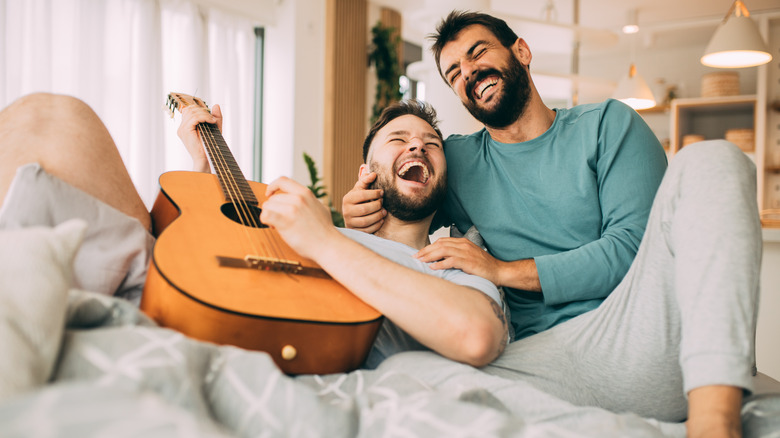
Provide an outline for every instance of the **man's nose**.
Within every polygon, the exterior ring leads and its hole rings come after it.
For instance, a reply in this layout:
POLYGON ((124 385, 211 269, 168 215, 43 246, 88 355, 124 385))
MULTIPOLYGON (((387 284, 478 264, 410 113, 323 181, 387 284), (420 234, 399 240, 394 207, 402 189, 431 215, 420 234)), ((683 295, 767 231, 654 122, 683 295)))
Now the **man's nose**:
POLYGON ((425 152, 425 145, 421 138, 413 137, 409 142, 407 147, 410 152, 416 151, 418 150, 421 152, 425 152))
POLYGON ((475 72, 475 68, 472 62, 468 61, 469 60, 465 60, 461 62, 460 68, 461 74, 465 83, 468 83, 471 78, 475 72))

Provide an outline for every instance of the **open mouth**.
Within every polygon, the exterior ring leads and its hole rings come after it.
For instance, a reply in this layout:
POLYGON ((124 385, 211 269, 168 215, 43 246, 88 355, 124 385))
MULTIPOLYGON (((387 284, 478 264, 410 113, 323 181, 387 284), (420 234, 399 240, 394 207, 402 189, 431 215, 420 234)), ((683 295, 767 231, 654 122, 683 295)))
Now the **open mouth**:
POLYGON ((411 161, 404 164, 399 170, 397 174, 400 178, 408 181, 412 181, 424 184, 428 181, 430 175, 427 165, 420 161, 411 161))
POLYGON ((496 86, 499 80, 502 76, 501 72, 492 67, 488 69, 477 72, 472 80, 468 85, 468 89, 466 90, 473 100, 480 100, 484 97, 486 97, 486 92, 496 86))
POLYGON ((474 94, 477 99, 481 99, 484 95, 487 90, 494 86, 498 83, 498 77, 492 76, 480 82, 474 87, 474 94))

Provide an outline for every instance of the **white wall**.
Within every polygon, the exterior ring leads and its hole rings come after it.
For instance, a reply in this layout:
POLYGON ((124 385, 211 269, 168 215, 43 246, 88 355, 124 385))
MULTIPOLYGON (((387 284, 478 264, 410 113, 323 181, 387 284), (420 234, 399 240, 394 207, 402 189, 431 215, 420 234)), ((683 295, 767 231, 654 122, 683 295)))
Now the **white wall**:
POLYGON ((780 238, 773 242, 764 242, 761 279, 761 295, 756 343, 757 364, 759 371, 780 381, 780 269, 780 238))
POLYGON ((276 22, 266 27, 263 157, 263 182, 267 183, 280 176, 288 176, 303 184, 311 182, 302 155, 305 151, 313 158, 321 173, 323 164, 324 96, 325 2, 318 0, 283 0, 278 4, 276 22))
MULTIPOLYGON (((757 340, 757 359, 759 370, 780 381, 780 268, 780 229, 765 230, 765 238, 763 255, 761 284, 762 288, 759 314, 757 340)), ((767 102, 780 101, 780 64, 778 58, 780 43, 780 17, 770 21, 770 47, 776 58, 767 66, 767 102)), ((780 111, 769 111, 767 119, 767 158, 769 163, 780 164, 780 111)), ((780 174, 769 175, 772 182, 767 186, 771 191, 780 181, 780 174)), ((776 202, 765 198, 765 208, 777 208, 776 202)))
MULTIPOLYGON (((636 57, 636 64, 638 71, 645 79, 655 93, 658 80, 665 80, 666 84, 678 86, 679 97, 699 97, 701 89, 701 78, 704 74, 720 70, 701 65, 699 60, 704 51, 704 45, 690 45, 683 44, 672 47, 660 48, 650 47, 642 49, 636 57)), ((622 56, 592 55, 581 59, 581 75, 613 79, 616 83, 627 72, 630 61, 630 57, 622 56)), ((740 90, 742 94, 756 93, 756 68, 735 69, 740 77, 740 90)), ((582 103, 601 101, 610 95, 587 95, 588 99, 582 103)))

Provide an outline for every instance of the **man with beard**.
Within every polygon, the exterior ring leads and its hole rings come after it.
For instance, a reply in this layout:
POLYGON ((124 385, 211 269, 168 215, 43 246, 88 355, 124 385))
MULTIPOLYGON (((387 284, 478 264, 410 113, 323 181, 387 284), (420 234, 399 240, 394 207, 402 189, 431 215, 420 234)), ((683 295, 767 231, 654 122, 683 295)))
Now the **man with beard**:
MULTIPOLYGON (((476 226, 488 252, 465 239, 441 238, 415 255, 436 269, 456 268, 486 278, 503 287, 517 339, 498 360, 483 369, 488 373, 524 380, 569 401, 671 421, 687 419, 688 436, 739 436, 742 390, 750 390, 762 234, 757 214, 754 165, 734 146, 720 141, 686 147, 675 159, 665 177, 666 157, 655 136, 634 111, 617 101, 552 110, 544 105, 530 77, 531 50, 503 21, 482 13, 452 12, 437 28, 432 48, 441 76, 485 129, 467 136, 452 135, 446 142, 450 188, 442 212, 461 234, 476 226)), ((367 189, 373 177, 366 174, 342 201, 347 226, 372 232, 382 224, 379 194, 367 189)))
MULTIPOLYGON (((379 177, 382 189, 393 194, 388 217, 376 236, 352 230, 339 230, 332 225, 329 211, 308 188, 288 178, 279 178, 267 187, 268 200, 262 205, 261 221, 277 230, 284 240, 301 255, 315 261, 336 280, 387 317, 366 362, 375 367, 383 358, 402 350, 429 348, 450 359, 476 366, 483 366, 499 356, 508 342, 507 323, 497 288, 487 280, 455 269, 433 270, 412 255, 430 242, 427 233, 437 206, 441 204, 446 191, 447 169, 434 110, 425 104, 410 100, 388 107, 371 130, 364 144, 365 163, 359 173, 367 173, 369 165, 379 177)), ((83 271, 101 277, 118 276, 119 280, 78 285, 85 290, 128 297, 143 285, 153 239, 148 231, 152 222, 103 123, 87 105, 73 97, 39 94, 23 97, 0 113, 0 131, 4 134, 0 152, 4 159, 0 161, 0 228, 56 225, 76 216, 89 224, 79 255, 89 261, 83 271)), ((196 127, 200 123, 222 123, 221 111, 216 104, 212 113, 195 105, 183 109, 179 135, 191 155, 195 171, 210 172, 204 149, 196 127)), ((88 278, 75 266, 76 278, 88 278)))
MULTIPOLYGON (((388 213, 382 226, 371 235, 353 230, 333 228, 328 210, 305 187, 284 176, 268 186, 269 199, 262 206, 261 221, 275 228, 286 242, 301 255, 315 261, 336 280, 386 317, 366 362, 366 367, 373 368, 388 356, 401 351, 429 348, 448 358, 475 366, 484 366, 500 355, 508 341, 508 326, 497 290, 488 280, 454 269, 434 270, 412 255, 430 243, 428 232, 435 213, 446 195, 447 168, 434 108, 413 100, 399 102, 386 108, 369 132, 363 144, 364 163, 359 170, 359 177, 372 171, 376 176, 376 190, 384 191, 385 207, 388 213)), ((208 162, 195 126, 200 123, 221 123, 221 119, 202 108, 189 107, 182 109, 183 119, 178 133, 193 157, 195 171, 209 172, 208 162)))

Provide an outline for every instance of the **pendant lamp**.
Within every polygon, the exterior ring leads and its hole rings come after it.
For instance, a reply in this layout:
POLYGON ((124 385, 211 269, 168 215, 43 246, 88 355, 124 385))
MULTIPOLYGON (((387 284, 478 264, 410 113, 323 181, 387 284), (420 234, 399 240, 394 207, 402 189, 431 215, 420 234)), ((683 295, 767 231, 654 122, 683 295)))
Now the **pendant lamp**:
POLYGON ((635 57, 637 32, 639 31, 637 10, 630 10, 628 16, 628 27, 631 32, 626 32, 630 37, 630 58, 631 62, 629 67, 628 74, 622 77, 612 96, 612 97, 625 103, 636 110, 652 108, 657 104, 653 94, 646 82, 638 72, 634 62, 635 57))
POLYGON ((749 11, 741 0, 735 0, 710 41, 700 62, 706 66, 720 68, 740 68, 757 66, 770 62, 772 57, 755 23, 749 16, 749 11))
POLYGON ((644 79, 638 73, 635 64, 631 62, 628 75, 623 77, 620 81, 617 88, 613 94, 613 98, 620 100, 636 110, 652 108, 656 105, 654 95, 644 79))

